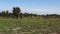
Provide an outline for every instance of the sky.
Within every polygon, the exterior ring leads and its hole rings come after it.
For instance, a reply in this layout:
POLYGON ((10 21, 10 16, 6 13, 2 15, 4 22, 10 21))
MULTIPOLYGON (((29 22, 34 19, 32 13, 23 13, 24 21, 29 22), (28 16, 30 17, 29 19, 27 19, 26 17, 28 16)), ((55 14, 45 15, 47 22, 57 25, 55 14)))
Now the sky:
POLYGON ((60 14, 60 0, 0 0, 0 11, 7 10, 9 10, 9 12, 12 12, 12 8, 15 7, 20 7, 21 9, 22 14, 23 13, 27 12, 28 13, 41 14, 60 14))

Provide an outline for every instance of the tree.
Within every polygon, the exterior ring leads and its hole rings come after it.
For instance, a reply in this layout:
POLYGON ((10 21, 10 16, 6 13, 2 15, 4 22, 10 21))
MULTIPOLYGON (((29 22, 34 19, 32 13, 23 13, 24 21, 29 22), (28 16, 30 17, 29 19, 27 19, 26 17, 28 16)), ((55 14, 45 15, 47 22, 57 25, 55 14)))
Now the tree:
POLYGON ((6 16, 5 13, 6 15, 5 11, 2 11, 1 15, 4 17, 6 16))
POLYGON ((9 11, 8 10, 4 13, 6 13, 6 17, 9 17, 8 13, 9 15, 9 11))
POLYGON ((13 14, 17 19, 19 17, 21 10, 19 7, 13 7, 13 14))
POLYGON ((20 17, 22 20, 23 15, 24 14, 20 13, 20 17))

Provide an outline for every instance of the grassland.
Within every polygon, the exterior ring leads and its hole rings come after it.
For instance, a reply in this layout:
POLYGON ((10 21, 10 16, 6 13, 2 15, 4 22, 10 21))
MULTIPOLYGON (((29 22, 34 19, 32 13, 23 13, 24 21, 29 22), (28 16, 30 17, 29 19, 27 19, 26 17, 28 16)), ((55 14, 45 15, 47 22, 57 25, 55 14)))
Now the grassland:
POLYGON ((37 17, 35 18, 27 18, 19 19, 7 18, 0 18, 0 34, 60 34, 60 18, 50 18, 46 19, 41 17, 37 17))

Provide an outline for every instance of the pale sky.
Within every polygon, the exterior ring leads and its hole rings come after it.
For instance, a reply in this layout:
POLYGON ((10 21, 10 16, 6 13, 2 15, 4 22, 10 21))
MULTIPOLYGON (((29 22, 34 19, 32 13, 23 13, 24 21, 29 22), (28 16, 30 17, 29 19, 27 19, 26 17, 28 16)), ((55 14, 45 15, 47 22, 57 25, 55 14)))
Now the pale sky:
POLYGON ((23 13, 25 12, 29 13, 40 14, 60 14, 60 0, 0 0, 0 11, 5 10, 9 10, 11 13, 12 7, 20 7, 23 13))

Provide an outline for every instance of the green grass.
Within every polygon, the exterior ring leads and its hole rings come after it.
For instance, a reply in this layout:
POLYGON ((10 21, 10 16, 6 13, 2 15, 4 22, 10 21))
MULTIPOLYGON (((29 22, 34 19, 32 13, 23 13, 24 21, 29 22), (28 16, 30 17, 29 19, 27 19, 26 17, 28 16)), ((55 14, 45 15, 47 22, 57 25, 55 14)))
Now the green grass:
POLYGON ((56 33, 60 33, 60 18, 50 18, 46 19, 39 17, 35 17, 37 18, 27 18, 19 19, 7 18, 0 18, 0 34, 17 34, 15 33, 19 34, 17 33, 22 34, 41 34, 41 33, 45 34, 56 33))

